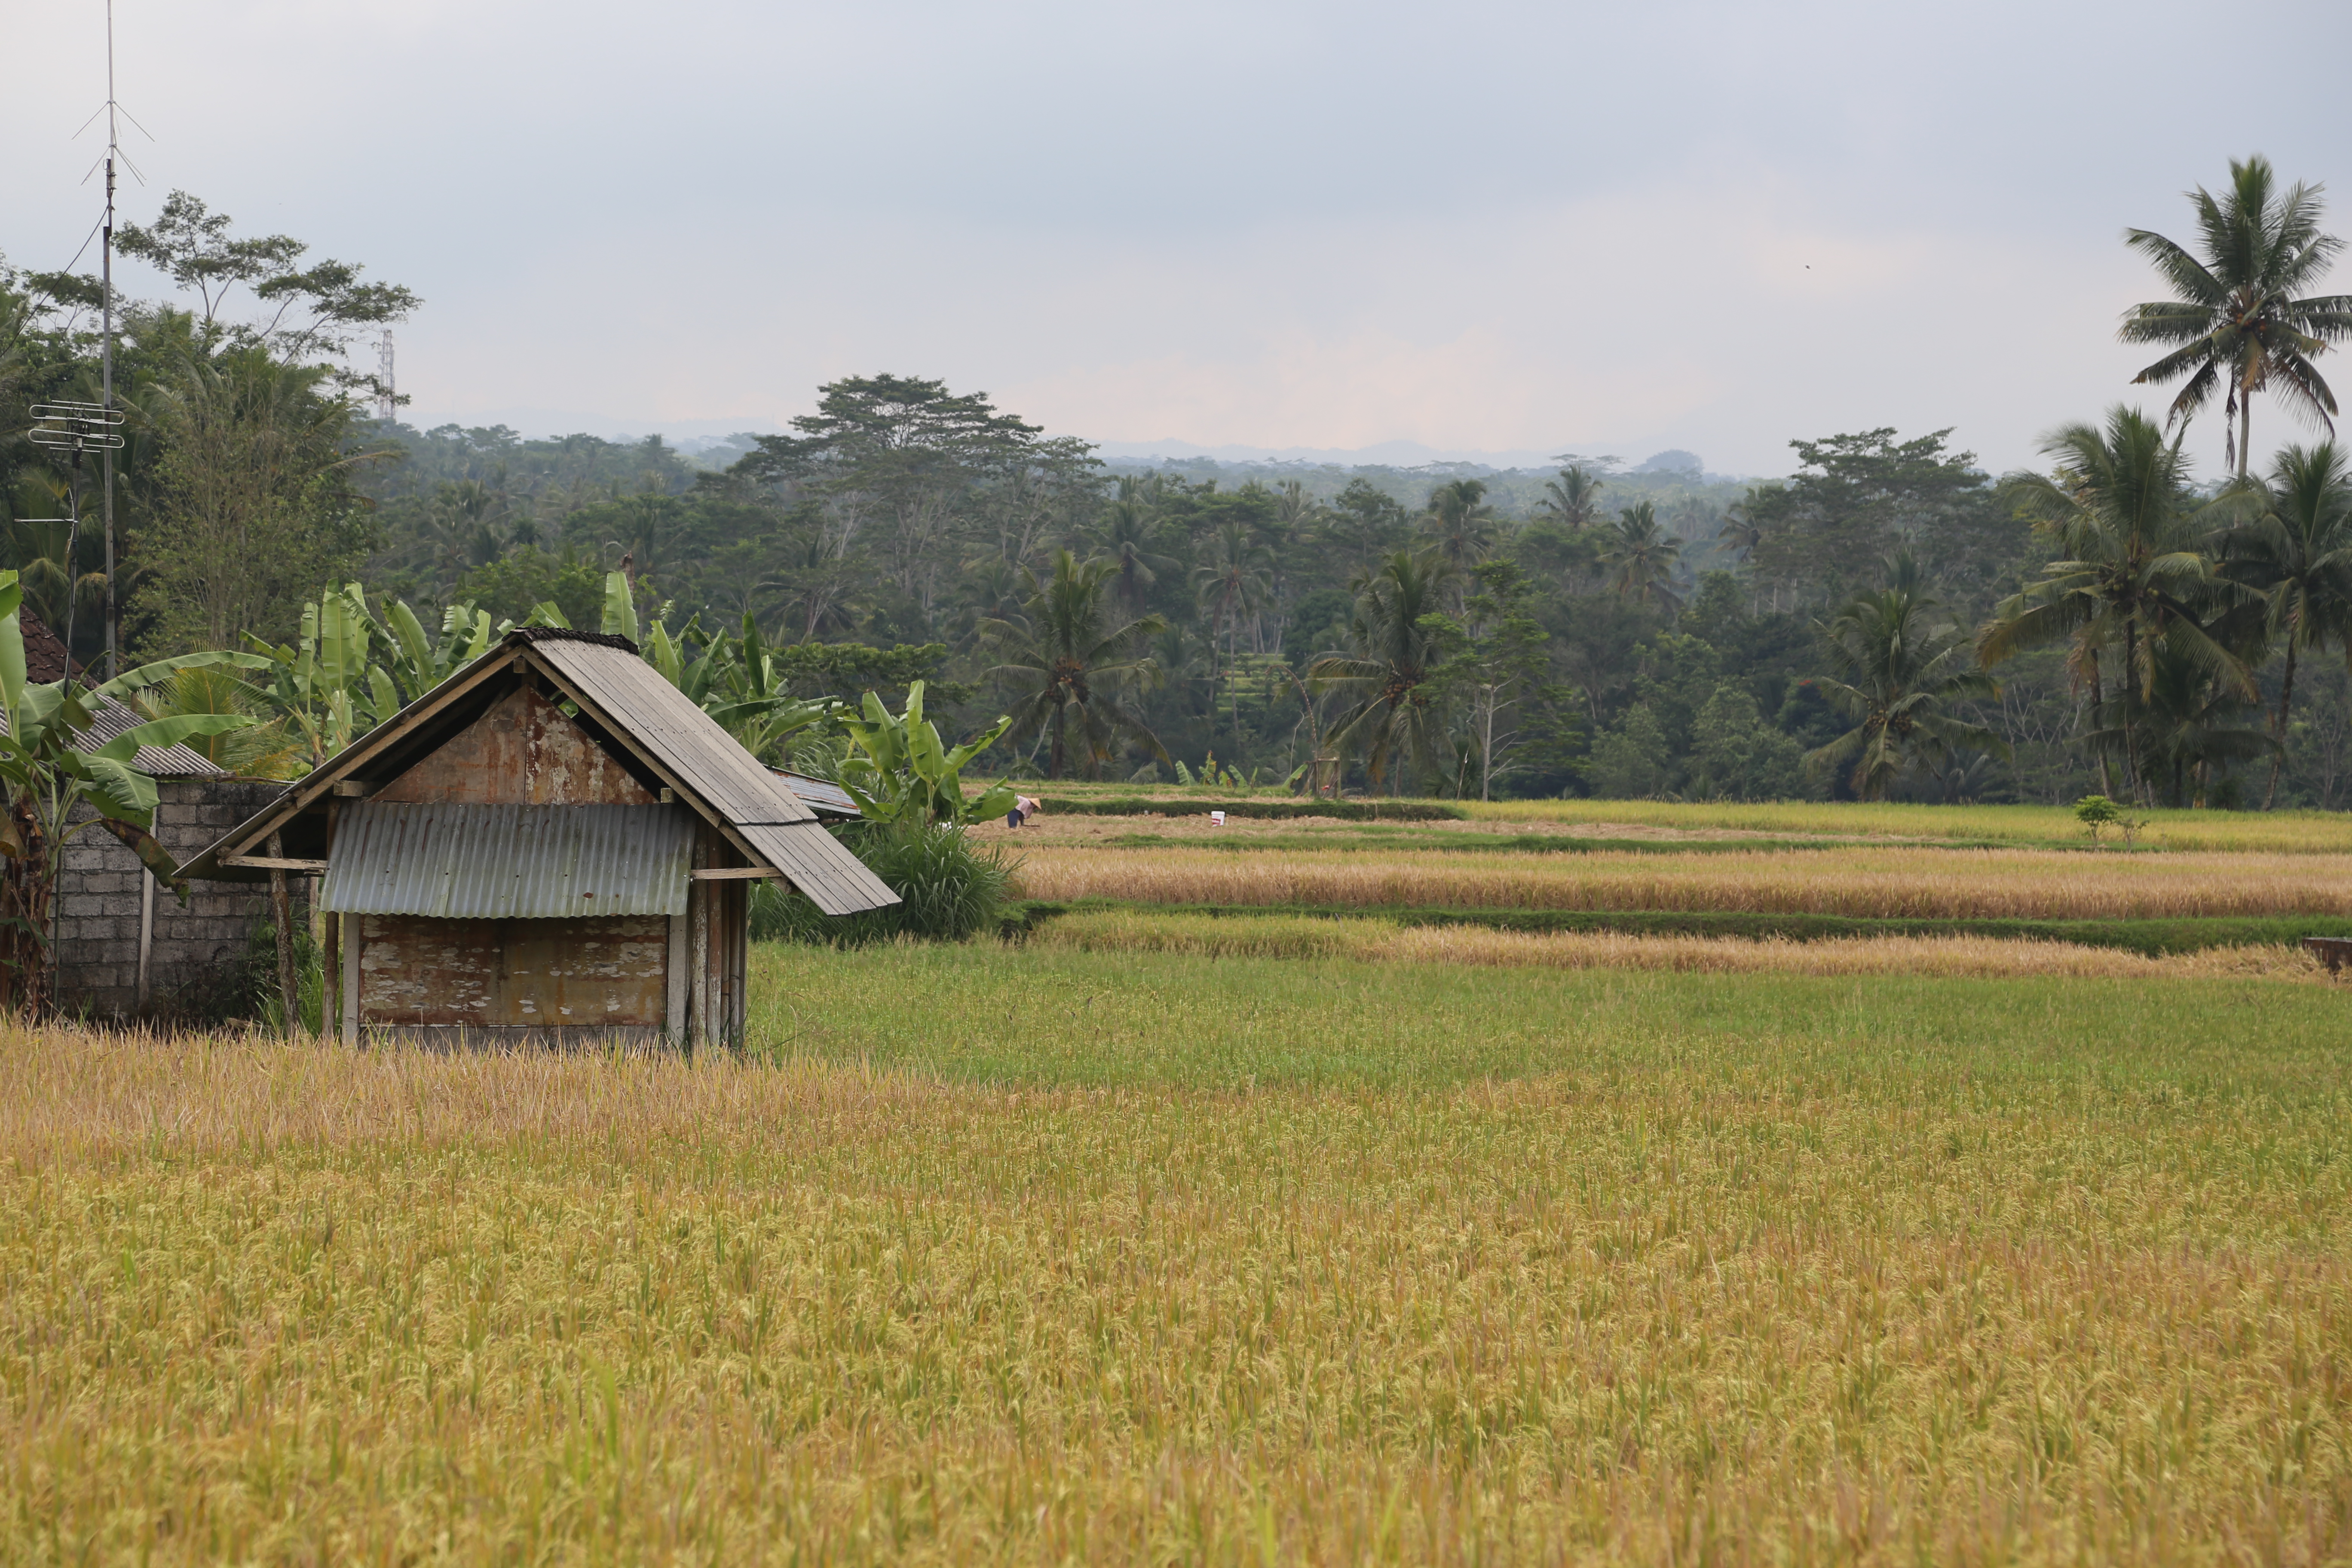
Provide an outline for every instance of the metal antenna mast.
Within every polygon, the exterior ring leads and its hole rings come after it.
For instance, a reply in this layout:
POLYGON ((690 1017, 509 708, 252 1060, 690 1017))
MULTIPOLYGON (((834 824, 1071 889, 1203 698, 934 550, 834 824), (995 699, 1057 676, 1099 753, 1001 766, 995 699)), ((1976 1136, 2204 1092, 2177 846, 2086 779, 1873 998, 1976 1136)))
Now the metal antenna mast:
MULTIPOLYGON (((102 352, 101 369, 101 410, 106 416, 113 414, 113 352, 111 281, 111 237, 115 220, 116 163, 119 151, 114 68, 112 15, 113 0, 107 0, 106 25, 107 42, 108 148, 105 162, 105 212, 101 233, 102 352)), ((104 537, 105 601, 104 609, 107 670, 110 681, 119 674, 117 644, 119 617, 116 597, 115 535, 113 504, 114 448, 118 441, 102 448, 102 520, 104 537)))
POLYGON ((379 419, 388 423, 396 417, 396 403, 394 365, 394 345, 393 330, 387 325, 383 330, 379 350, 379 390, 377 410, 379 419))
MULTIPOLYGON (((102 162, 104 175, 104 212, 101 226, 101 410, 110 427, 123 423, 113 409, 113 321, 111 283, 111 239, 114 226, 118 161, 130 167, 119 146, 120 107, 115 89, 113 32, 113 0, 106 0, 107 97, 104 108, 107 122, 107 147, 102 162)), ((122 444, 119 437, 101 447, 105 591, 104 614, 105 650, 109 679, 119 674, 119 609, 116 595, 116 540, 113 506, 114 451, 122 444)))

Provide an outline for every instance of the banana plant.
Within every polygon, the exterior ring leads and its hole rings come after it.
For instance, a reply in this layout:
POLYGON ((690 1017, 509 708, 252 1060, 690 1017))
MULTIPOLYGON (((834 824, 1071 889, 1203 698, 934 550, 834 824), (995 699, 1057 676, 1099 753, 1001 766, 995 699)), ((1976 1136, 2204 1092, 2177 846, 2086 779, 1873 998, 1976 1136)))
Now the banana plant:
POLYGON ((453 605, 444 614, 438 643, 428 637, 414 611, 403 601, 387 599, 383 619, 374 616, 362 586, 355 582, 327 590, 303 608, 297 644, 274 646, 247 633, 247 641, 269 678, 255 683, 288 718, 317 766, 487 650, 499 634, 487 613, 468 604, 453 605), (384 647, 383 663, 373 658, 378 642, 384 647))
POLYGON ((1016 792, 1002 782, 968 799, 963 794, 961 770, 1009 730, 1012 719, 1002 716, 988 731, 966 744, 948 750, 923 711, 924 682, 910 683, 903 714, 892 715, 876 693, 865 694, 862 718, 840 721, 858 752, 844 768, 841 782, 866 820, 918 826, 939 823, 961 826, 1005 815, 1014 805, 1016 792))
POLYGON ((242 715, 200 714, 149 720, 96 746, 86 740, 103 698, 120 701, 184 669, 226 663, 247 668, 263 662, 250 654, 201 653, 144 665, 87 691, 69 679, 37 685, 28 683, 20 616, 23 589, 16 571, 0 571, 0 789, 7 802, 0 821, 0 1002, 37 1012, 48 1005, 56 891, 68 843, 92 826, 102 826, 125 841, 163 879, 176 880, 177 866, 151 836, 157 784, 134 765, 138 750, 236 729, 252 721, 242 715))

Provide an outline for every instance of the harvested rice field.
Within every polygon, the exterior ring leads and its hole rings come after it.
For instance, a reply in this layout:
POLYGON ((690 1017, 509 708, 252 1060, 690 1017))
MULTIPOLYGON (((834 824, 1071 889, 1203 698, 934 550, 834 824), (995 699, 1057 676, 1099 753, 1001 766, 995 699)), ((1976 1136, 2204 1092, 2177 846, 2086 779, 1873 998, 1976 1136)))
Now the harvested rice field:
POLYGON ((1402 925, 1377 917, 1351 920, 1276 914, 1219 917, 1118 908, 1076 911, 1046 922, 1028 940, 1040 947, 1091 952, 1173 952, 1210 957, 1322 958, 1500 967, 1592 968, 1838 975, 2228 977, 2330 984, 2331 975, 2305 949, 2282 944, 2221 946, 2194 952, 2150 955, 2112 947, 1979 936, 1869 935, 1801 941, 1599 931, 1528 932, 1464 925, 1402 925))
POLYGON ((1042 839, 1023 846, 1018 884, 1025 897, 1060 902, 1092 900, 1124 903, 1610 910, 1707 910, 1937 919, 2130 919, 2289 915, 2352 916, 2352 855, 2174 853, 2139 855, 1884 847, 1675 854, 1597 852, 1570 856, 1325 849, 1269 833, 1260 852, 1239 855, 1194 846, 1095 847, 1042 839))

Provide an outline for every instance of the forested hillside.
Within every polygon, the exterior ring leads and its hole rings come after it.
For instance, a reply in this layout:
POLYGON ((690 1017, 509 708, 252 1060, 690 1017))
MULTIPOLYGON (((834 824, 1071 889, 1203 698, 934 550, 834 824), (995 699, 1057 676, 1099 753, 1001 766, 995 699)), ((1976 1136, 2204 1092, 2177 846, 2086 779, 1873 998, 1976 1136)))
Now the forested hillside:
MULTIPOLYGON (((986 763, 1027 776, 1289 778, 1326 756, 1354 788, 1412 793, 2066 801, 2094 790, 2175 804, 2344 805, 2352 794, 2352 691, 2344 671, 2343 473, 2331 447, 2250 463, 2245 479, 2191 474, 2165 430, 2126 412, 2053 437, 2050 474, 1995 479, 1946 431, 1791 432, 1790 477, 1749 485, 1707 477, 1688 453, 1643 463, 1565 453, 1552 472, 1102 462, 1076 436, 1044 430, 977 391, 888 373, 835 381, 784 436, 745 437, 697 458, 665 445, 375 421, 339 353, 354 331, 416 303, 335 263, 299 271, 293 240, 241 241, 187 197, 176 223, 130 233, 188 292, 127 309, 118 378, 130 422, 118 487, 121 640, 132 654, 292 639, 303 603, 348 580, 409 603, 426 625, 459 605, 503 620, 598 621, 609 572, 625 574, 641 619, 694 645, 753 625, 769 646, 813 645, 792 666, 803 696, 885 672, 931 676, 967 733, 1003 710, 1019 721, 986 763)), ((0 274, 0 488, 30 603, 89 659, 104 647, 104 582, 97 530, 35 520, 96 511, 90 483, 15 437, 42 398, 94 395, 92 291, 85 279, 0 274)))

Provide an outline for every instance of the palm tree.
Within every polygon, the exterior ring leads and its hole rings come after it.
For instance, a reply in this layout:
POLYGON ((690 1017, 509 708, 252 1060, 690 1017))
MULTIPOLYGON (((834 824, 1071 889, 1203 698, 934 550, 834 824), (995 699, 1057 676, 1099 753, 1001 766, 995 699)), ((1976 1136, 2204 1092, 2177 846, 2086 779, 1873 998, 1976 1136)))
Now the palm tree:
POLYGON ((2309 449, 2292 445, 2276 458, 2269 483, 2251 495, 2263 508, 2255 521, 2226 536, 2224 574, 2263 595, 2268 635, 2283 641, 2284 660, 2278 700, 2269 727, 2273 753, 2263 808, 2273 809, 2279 786, 2299 654, 2352 639, 2352 463, 2332 439, 2309 449))
MULTIPOLYGON (((1227 666, 1236 661, 1238 626, 1243 616, 1257 615, 1272 592, 1271 559, 1241 521, 1228 521, 1216 529, 1202 563, 1192 573, 1197 602, 1203 616, 1225 633, 1227 666)), ((1234 735, 1239 742, 1238 684, 1234 686, 1234 735)))
POLYGON ((1817 678, 1816 686, 1836 707, 1858 722, 1847 733, 1807 754, 1808 765, 1825 769, 1853 762, 1849 782, 1863 800, 1880 800, 1899 775, 1914 766, 1934 768, 1961 744, 2006 756, 2007 743, 1988 729, 1953 717, 1945 709, 1958 698, 1995 696, 1997 689, 1956 626, 1941 612, 1940 602, 1925 588, 1916 564, 1907 555, 1898 558, 1892 584, 1878 592, 1856 595, 1820 630, 1842 679, 1817 678))
POLYGON ((1611 586, 1619 595, 1660 604, 1670 609, 1679 607, 1680 598, 1668 588, 1679 560, 1680 542, 1659 524, 1653 503, 1645 500, 1623 510, 1606 538, 1601 555, 1601 564, 1614 574, 1611 586))
POLYGON ((2224 462, 2234 462, 2240 479, 2248 474, 2252 397, 2276 378, 2290 405, 2327 426, 2337 403, 2310 361, 2328 345, 2352 336, 2352 295, 2294 297, 2327 274, 2344 242, 2319 230, 2320 187, 2298 184, 2279 194, 2269 161, 2259 156, 2231 163, 2231 186, 2220 199, 2200 187, 2189 195, 2200 233, 2202 258, 2158 233, 2127 229, 2126 243, 2150 258, 2179 298, 2136 306, 2126 313, 2118 336, 2125 342, 2174 345, 2172 351, 2137 374, 2134 384, 2165 384, 2188 375, 2168 415, 2168 424, 2185 419, 2201 408, 2226 382, 2224 417, 2236 417, 2224 462))
POLYGON ((1762 497, 1762 487, 1749 487, 1739 500, 1726 507, 1717 538, 1740 552, 1744 556, 1752 552, 1762 539, 1762 525, 1757 515, 1762 497))
POLYGON ((2180 655, 2165 648, 2156 655, 2147 699, 2137 707, 2129 734, 2114 722, 2094 731, 2088 738, 2093 745, 2112 749, 2127 743, 2133 747, 2136 775, 2146 782, 2148 796, 2166 805, 2204 806, 2215 765, 2273 753, 2273 744, 2263 730, 2238 723, 2247 706, 2244 697, 2180 655))
POLYGON ((1537 508, 1573 531, 1591 525, 1597 514, 1599 492, 1604 488, 1604 480, 1581 466, 1572 465, 1560 470, 1557 479, 1546 482, 1543 495, 1537 502, 1537 508))
POLYGON ((1308 668, 1308 686, 1318 694, 1331 690, 1353 700, 1326 731, 1325 742, 1340 756, 1361 753, 1373 784, 1389 776, 1393 795, 1402 777, 1389 769, 1401 753, 1425 777, 1433 776, 1448 727, 1428 682, 1439 655, 1435 636, 1421 623, 1440 609, 1440 596, 1453 574, 1451 566, 1434 552, 1399 551, 1385 559, 1376 572, 1359 575, 1350 585, 1359 595, 1353 631, 1354 654, 1317 658, 1308 668))
POLYGON ((2028 648, 2071 639, 2074 677, 2088 686, 2095 711, 2105 701, 2104 658, 2120 649, 2123 753, 2138 784, 2131 731, 2137 710, 2149 700, 2158 650, 2177 651, 2246 697, 2254 686, 2242 661, 2206 629, 2210 611, 2246 594, 2216 574, 2205 549, 2216 521, 2240 504, 2232 500, 2192 507, 2178 434, 2171 439, 2139 411, 2118 405, 2103 429, 2082 423, 2060 427, 2041 447, 2055 462, 2055 474, 2017 478, 2003 487, 2003 496, 2060 551, 2038 581, 1996 608, 1996 619, 1979 636, 1979 655, 1989 667, 2028 648))
POLYGON ((1438 486, 1430 498, 1423 526, 1434 549, 1458 580, 1491 553, 1500 539, 1501 530, 1491 505, 1484 500, 1487 487, 1483 480, 1465 478, 1438 486))
POLYGON ((1015 733, 1034 727, 1051 740, 1046 776, 1060 779, 1075 751, 1088 778, 1096 777, 1121 737, 1143 745, 1160 761, 1168 761, 1167 751, 1136 714, 1120 703, 1122 693, 1155 679, 1158 668, 1148 656, 1135 657, 1138 647, 1167 628, 1164 618, 1155 614, 1113 625, 1105 606, 1114 563, 1104 559, 1080 563, 1066 550, 1057 552, 1050 578, 1028 574, 1030 595, 1021 619, 984 621, 981 632, 1003 660, 986 673, 1017 691, 1013 721, 1015 733))
POLYGON ((1157 540, 1157 523, 1140 489, 1131 478, 1121 479, 1119 498, 1109 502, 1094 526, 1086 531, 1088 541, 1113 563, 1113 576, 1118 598, 1131 612, 1139 610, 1146 595, 1157 582, 1159 574, 1175 567, 1177 561, 1152 549, 1157 540))

